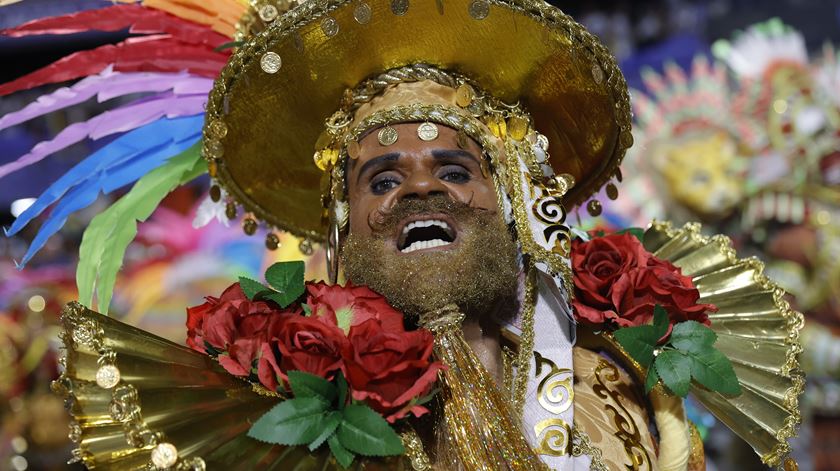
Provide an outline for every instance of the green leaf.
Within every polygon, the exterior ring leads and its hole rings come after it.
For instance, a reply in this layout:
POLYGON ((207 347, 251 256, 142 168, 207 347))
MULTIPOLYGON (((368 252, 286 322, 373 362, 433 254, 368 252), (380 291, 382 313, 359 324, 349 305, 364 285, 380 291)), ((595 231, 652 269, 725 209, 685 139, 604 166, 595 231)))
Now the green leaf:
POLYGON ((684 398, 688 393, 691 381, 692 361, 687 355, 675 350, 664 350, 657 356, 654 364, 656 372, 661 379, 664 385, 676 395, 684 398))
POLYGON ((239 283, 244 293, 248 299, 253 301, 257 296, 271 290, 261 283, 255 280, 245 277, 239 277, 239 283))
POLYGON ((337 374, 336 379, 338 386, 338 406, 339 410, 343 410, 347 404, 348 386, 346 379, 340 370, 337 374))
POLYGON ((312 310, 310 306, 306 303, 302 303, 301 306, 303 310, 305 318, 306 317, 308 317, 312 315, 312 310))
POLYGON ((651 391, 658 382, 659 381, 659 377, 656 371, 655 367, 651 366, 648 370, 646 377, 645 384, 645 390, 646 394, 651 392, 651 391))
POLYGON ((268 297, 284 308, 290 304, 303 294, 304 290, 304 279, 305 265, 303 261, 293 261, 289 262, 278 262, 269 267, 265 274, 266 280, 270 286, 279 292, 268 297))
POLYGON ((307 397, 319 397, 331 404, 335 399, 337 394, 337 390, 336 386, 325 379, 312 374, 300 371, 293 370, 287 372, 290 386, 296 398, 307 397))
POLYGON ((419 398, 414 401, 415 406, 416 405, 423 405, 427 403, 433 399, 436 394, 440 392, 441 388, 434 388, 430 393, 425 396, 419 398))
POLYGON ((208 341, 204 340, 204 345, 206 353, 211 356, 217 356, 223 352, 223 351, 217 349, 208 342, 208 341))
POLYGON ((741 388, 730 361, 725 355, 715 348, 709 348, 702 353, 688 352, 687 355, 692 359, 691 368, 691 373, 695 380, 700 384, 711 390, 730 395, 737 395, 741 393, 741 388))
POLYGON ((627 327, 616 330, 613 334, 615 338, 622 347, 627 353, 644 367, 648 367, 652 364, 654 356, 653 353, 660 339, 667 332, 670 320, 666 310, 657 304, 654 308, 654 317, 652 325, 645 325, 634 327, 627 327))
POLYGON ((340 442, 336 434, 332 434, 327 441, 333 455, 341 466, 348 469, 355 457, 355 455, 344 447, 340 442))
POLYGON ((634 228, 628 228, 618 231, 617 234, 623 234, 628 233, 632 235, 637 238, 642 243, 644 236, 645 232, 643 228, 638 228, 632 227, 634 228))
POLYGON ((701 354, 708 350, 715 342, 718 336, 710 328, 696 321, 689 320, 676 324, 672 331, 670 342, 673 347, 679 350, 701 354))
POLYGON ((622 328, 615 331, 613 335, 618 342, 627 353, 644 367, 650 366, 654 357, 653 352, 660 337, 657 333, 656 327, 649 325, 642 326, 622 328))
POLYGON ((256 421, 248 431, 248 436, 264 442, 285 445, 303 445, 311 443, 321 434, 329 403, 318 397, 306 397, 286 400, 275 406, 256 421))
POLYGON ((309 450, 313 451, 319 447, 333 435, 342 419, 342 412, 334 411, 327 414, 322 424, 323 428, 321 433, 314 441, 309 444, 309 450))
POLYGON ((79 251, 79 262, 77 266, 76 277, 80 303, 93 309, 93 295, 95 290, 99 312, 107 314, 117 275, 122 265, 127 247, 137 234, 137 222, 145 221, 157 207, 166 195, 174 189, 206 172, 206 164, 200 156, 201 143, 199 142, 182 153, 171 158, 163 165, 151 171, 137 181, 131 190, 110 207, 92 219, 84 233, 79 251))
POLYGON ((365 456, 385 456, 402 454, 405 450, 399 435, 395 432, 384 418, 366 405, 350 404, 344 409, 344 418, 337 431, 337 436, 343 446, 353 452, 365 456))
POLYGON ((658 339, 665 335, 667 333, 670 323, 670 318, 666 310, 662 306, 658 304, 654 306, 654 318, 653 325, 655 328, 658 339))

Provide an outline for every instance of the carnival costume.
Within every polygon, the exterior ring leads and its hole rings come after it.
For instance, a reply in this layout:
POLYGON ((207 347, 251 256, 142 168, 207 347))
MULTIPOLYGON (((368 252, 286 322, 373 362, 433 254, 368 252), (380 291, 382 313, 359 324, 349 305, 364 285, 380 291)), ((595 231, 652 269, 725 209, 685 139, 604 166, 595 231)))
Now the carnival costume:
MULTIPOLYGON (((360 137, 373 132, 383 148, 400 140, 394 124, 415 123, 421 140, 435 140, 440 125, 457 130, 459 142, 472 139, 483 149, 483 170, 492 176, 500 208, 516 234, 522 262, 521 310, 505 329, 513 342, 503 387, 495 386, 462 339, 459 312, 443 309, 420 322, 435 334, 435 353, 449 367, 440 373, 443 423, 451 434, 455 457, 437 462, 463 469, 617 469, 693 469, 702 466, 702 449, 684 416, 681 401, 627 351, 610 332, 575 324, 569 303, 573 284, 569 256, 573 241, 566 223, 566 209, 581 205, 598 214, 601 202, 589 198, 603 186, 614 197, 620 161, 632 143, 629 96, 622 76, 609 52, 588 32, 555 7, 531 0, 430 2, 332 0, 303 2, 280 15, 277 4, 259 3, 249 8, 233 0, 199 4, 181 0, 147 2, 29 23, 6 33, 12 35, 131 27, 150 37, 71 57, 0 88, 2 94, 52 81, 99 73, 3 119, 6 126, 102 92, 101 83, 124 82, 123 90, 165 92, 135 104, 172 103, 110 132, 129 131, 72 169, 13 224, 13 235, 53 202, 58 202, 23 262, 74 212, 100 193, 137 181, 131 191, 92 222, 82 243, 78 278, 81 302, 65 308, 66 371, 54 388, 68 397, 77 458, 92 468, 239 469, 339 469, 325 448, 264 444, 245 435, 249 425, 279 401, 275 393, 233 377, 213 359, 91 311, 95 284, 100 310, 106 311, 119 262, 136 229, 167 191, 208 171, 213 180, 210 213, 231 219, 244 211, 243 230, 252 235, 261 224, 269 229, 266 245, 276 247, 276 230, 304 237, 304 248, 324 242, 333 283, 338 275, 337 249, 346 230, 345 163, 357 157, 360 137), (213 52, 236 31, 235 53, 213 52), (56 72, 73 61, 92 65, 69 74, 56 72), (208 99, 197 91, 218 73, 208 99), (652 379, 649 397, 632 391, 652 379), (647 427, 650 412, 659 438, 647 427), (195 101, 207 107, 197 114, 195 101)), ((703 303, 718 306, 708 317, 720 350, 734 366, 739 394, 715 392, 693 383, 692 394, 748 442, 769 465, 783 464, 798 419, 797 398, 805 382, 798 367, 800 317, 782 300, 783 292, 762 275, 760 262, 737 259, 725 237, 705 238, 694 224, 680 229, 654 223, 641 238, 646 250, 692 279, 703 303)), ((355 469, 432 469, 418 435, 407 429, 401 433, 406 456, 356 460, 355 469)), ((47 155, 34 150, 13 167, 47 155)))

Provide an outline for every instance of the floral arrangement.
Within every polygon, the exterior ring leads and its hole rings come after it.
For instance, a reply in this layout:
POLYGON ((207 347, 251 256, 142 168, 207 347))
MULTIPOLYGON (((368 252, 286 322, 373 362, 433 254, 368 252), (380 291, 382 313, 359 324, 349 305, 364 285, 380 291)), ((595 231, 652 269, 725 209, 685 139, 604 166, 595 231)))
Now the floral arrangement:
POLYGON ((278 394, 282 400, 252 425, 249 436, 266 442, 287 445, 306 445, 313 451, 325 443, 340 464, 348 468, 357 455, 386 456, 404 454, 403 443, 393 428, 397 422, 412 415, 418 418, 429 411, 422 405, 431 398, 441 363, 432 361, 433 335, 426 329, 406 331, 402 314, 391 307, 383 297, 363 286, 343 286, 304 282, 304 262, 273 264, 264 275, 269 286, 245 277, 227 288, 219 298, 207 297, 205 303, 187 310, 187 343, 191 348, 211 355, 231 374, 248 380, 278 394))
POLYGON ((587 241, 576 239, 572 242, 571 259, 574 276, 575 299, 572 303, 576 319, 598 330, 609 332, 627 353, 647 371, 645 386, 647 393, 660 381, 674 394, 683 397, 687 395, 692 380, 709 389, 733 396, 740 393, 740 386, 731 364, 726 356, 714 347, 717 336, 711 328, 707 313, 717 311, 716 305, 699 303, 700 294, 690 277, 683 275, 679 268, 647 251, 642 244, 643 230, 630 229, 617 233, 597 236, 587 241))

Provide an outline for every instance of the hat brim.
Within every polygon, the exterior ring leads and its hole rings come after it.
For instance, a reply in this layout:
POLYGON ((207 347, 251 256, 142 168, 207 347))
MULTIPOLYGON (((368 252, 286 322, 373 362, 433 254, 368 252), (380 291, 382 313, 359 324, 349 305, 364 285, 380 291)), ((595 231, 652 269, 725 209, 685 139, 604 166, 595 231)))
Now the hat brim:
POLYGON ((312 161, 316 141, 324 129, 324 121, 338 109, 345 90, 373 75, 411 63, 425 63, 466 75, 491 95, 511 103, 519 101, 531 112, 537 130, 549 138, 552 165, 557 173, 570 173, 578 184, 564 197, 568 208, 584 201, 612 176, 632 140, 630 133, 630 107, 626 84, 611 54, 590 33, 559 10, 541 1, 525 0, 325 0, 308 0, 288 13, 236 51, 218 79, 209 99, 205 139, 214 141, 214 152, 205 152, 206 157, 217 157, 217 178, 241 206, 273 227, 322 241, 326 231, 322 221, 320 171, 312 161), (266 73, 259 62, 268 51, 278 54, 282 66, 274 73, 266 73), (362 24, 353 15, 363 3, 370 8, 370 20, 362 24), (225 124, 222 136, 209 124, 220 121, 225 124), (408 9, 400 16, 393 9, 408 2, 408 9))

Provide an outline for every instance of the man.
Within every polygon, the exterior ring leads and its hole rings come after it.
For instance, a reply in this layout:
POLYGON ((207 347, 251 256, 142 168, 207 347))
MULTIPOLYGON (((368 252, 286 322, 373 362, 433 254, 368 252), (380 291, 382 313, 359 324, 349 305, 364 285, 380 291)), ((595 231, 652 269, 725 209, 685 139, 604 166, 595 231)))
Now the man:
MULTIPOLYGON (((342 248, 342 261, 347 278, 357 284, 365 284, 386 296, 391 303, 415 319, 429 311, 454 303, 467 315, 462 329, 467 342, 500 387, 504 386, 502 336, 499 322, 512 321, 519 309, 517 294, 522 267, 513 229, 506 225, 498 204, 492 178, 482 168, 483 151, 472 139, 466 147, 458 146, 456 130, 440 126, 437 140, 425 141, 418 136, 416 123, 403 123, 392 126, 400 135, 399 143, 385 148, 377 140, 375 131, 361 139, 358 157, 350 162, 346 177, 348 201, 350 205, 348 237, 342 248)), ((647 427, 642 425, 639 429, 640 466, 654 467, 653 440, 647 427)), ((641 425, 647 420, 638 391, 625 399, 641 425)), ((621 464, 621 454, 613 454, 605 438, 598 446, 607 453, 610 469, 621 464)), ((634 388, 626 374, 622 377, 629 392, 634 388)), ((603 436, 615 431, 606 427, 598 432, 603 436)), ((555 332, 558 343, 563 341, 564 332, 555 332)), ((571 400, 571 389, 565 392, 571 400)))
MULTIPOLYGON (((379 291, 410 320, 436 333, 436 354, 451 366, 444 374, 440 420, 416 424, 423 443, 408 441, 412 467, 467 469, 680 469, 702 466, 701 446, 693 439, 679 398, 658 387, 644 395, 645 371, 606 336, 575 326, 569 302, 572 285, 566 210, 583 204, 595 214, 601 207, 591 196, 612 179, 620 180, 617 165, 632 142, 628 90, 613 57, 582 27, 551 5, 530 0, 430 2, 329 0, 304 3, 281 17, 266 15, 269 28, 245 42, 233 55, 209 94, 201 153, 230 213, 240 206, 247 212, 242 227, 251 235, 259 224, 326 243, 330 278, 335 282, 342 268, 348 279, 379 291)), ((77 306, 67 309, 68 372, 57 386, 73 401, 82 458, 89 464, 176 466, 282 467, 304 462, 324 467, 336 465, 302 447, 269 447, 243 436, 248 424, 274 401, 251 392, 211 363, 77 306)), ((719 405, 757 439, 756 449, 770 461, 780 460, 787 431, 776 433, 790 410, 782 406, 767 428, 756 427, 736 410, 764 399, 738 403, 714 395, 719 405)), ((723 248, 706 242, 712 253, 693 266, 701 275, 728 268, 737 261, 723 248)), ((690 233, 661 230, 651 238, 660 244, 699 240, 690 233)), ((757 275, 744 287, 726 276, 720 291, 756 288, 764 280, 757 275)), ((768 315, 784 324, 782 306, 770 300, 768 315)), ((674 256, 693 253, 701 248, 692 245, 674 256)))

